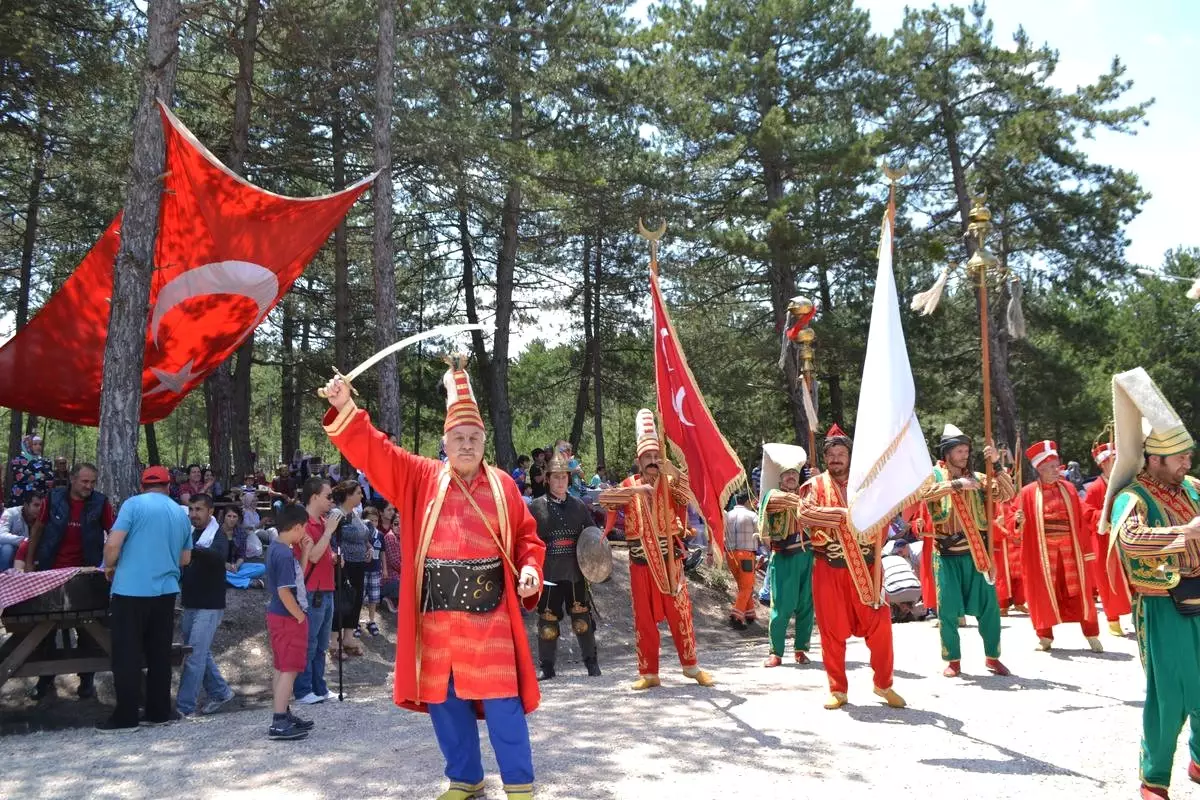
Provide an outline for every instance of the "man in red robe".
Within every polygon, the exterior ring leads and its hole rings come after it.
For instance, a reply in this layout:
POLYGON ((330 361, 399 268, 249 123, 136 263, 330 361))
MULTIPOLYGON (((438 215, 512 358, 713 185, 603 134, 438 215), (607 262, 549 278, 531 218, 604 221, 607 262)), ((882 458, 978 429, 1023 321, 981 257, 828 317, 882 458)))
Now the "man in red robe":
POLYGON ((1093 448, 1092 455, 1103 474, 1088 485, 1082 504, 1083 516, 1087 533, 1091 540, 1095 558, 1091 563, 1093 584, 1098 591, 1110 631, 1115 636, 1124 636, 1120 616, 1132 613, 1132 597, 1127 578, 1121 564, 1119 552, 1114 548, 1110 550, 1108 532, 1100 532, 1102 514, 1110 476, 1115 462, 1115 450, 1111 443, 1102 443, 1093 448))
POLYGON ((448 464, 409 453, 389 441, 353 403, 348 386, 338 377, 327 385, 326 394, 333 408, 324 417, 325 430, 334 444, 398 510, 402 560, 393 700, 402 707, 429 713, 445 762, 449 787, 438 800, 465 800, 480 795, 484 787, 477 718, 484 717, 509 800, 532 799, 533 767, 526 716, 538 706, 540 694, 520 608, 535 609, 541 588, 544 548, 535 522, 509 474, 483 463, 485 431, 464 367, 466 358, 458 356, 443 379, 448 398, 443 440, 448 464))
POLYGON ((683 551, 682 534, 687 528, 687 507, 693 501, 687 480, 663 456, 652 412, 643 408, 636 413, 638 474, 625 479, 620 486, 601 492, 598 502, 609 511, 605 533, 613 528, 619 508, 625 511, 625 535, 629 546, 631 591, 639 677, 631 686, 636 692, 661 685, 658 673, 660 645, 658 625, 664 619, 668 624, 684 674, 702 686, 710 686, 715 682, 710 674, 699 668, 692 611, 682 559, 683 551))
POLYGON ((1020 509, 1023 515, 1022 537, 1023 541, 1022 562, 1031 620, 1037 634, 1039 650, 1050 651, 1053 643, 1053 626, 1066 622, 1079 622, 1093 652, 1103 652, 1092 594, 1088 565, 1094 558, 1090 540, 1085 531, 1082 507, 1074 485, 1060 476, 1060 462, 1055 441, 1045 440, 1032 445, 1025 454, 1038 473, 1038 479, 1022 488, 1020 495, 1020 509))
POLYGON ((822 658, 831 694, 824 707, 833 711, 848 703, 848 683, 845 664, 846 642, 852 636, 864 637, 871 655, 870 661, 874 676, 874 693, 894 708, 905 708, 905 700, 892 688, 894 658, 890 606, 882 602, 878 568, 879 548, 889 529, 884 527, 876 540, 862 541, 850 530, 846 495, 852 440, 835 424, 827 433, 822 446, 826 470, 807 481, 797 495, 781 495, 781 501, 794 496, 800 524, 808 527, 815 558, 813 566, 812 589, 816 620, 820 634, 822 658))
POLYGON ((1025 603, 1024 585, 1021 570, 1020 554, 1021 548, 1019 504, 1015 498, 1008 502, 996 504, 997 518, 993 529, 997 533, 993 540, 993 561, 996 570, 995 589, 999 603, 1001 616, 1007 616, 1010 608, 1023 613, 1029 613, 1025 603))

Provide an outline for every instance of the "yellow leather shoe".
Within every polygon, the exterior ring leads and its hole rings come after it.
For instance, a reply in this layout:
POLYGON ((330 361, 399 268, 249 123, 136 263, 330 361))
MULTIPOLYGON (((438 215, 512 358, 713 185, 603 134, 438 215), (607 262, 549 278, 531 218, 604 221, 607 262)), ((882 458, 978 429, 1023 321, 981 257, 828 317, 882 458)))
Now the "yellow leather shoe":
POLYGON ((891 688, 883 689, 876 687, 873 693, 885 700, 887 705, 893 708, 902 708, 906 707, 906 701, 891 688))
POLYGON ((838 692, 832 692, 829 698, 824 705, 824 708, 828 710, 836 710, 847 704, 848 700, 846 693, 838 692))
POLYGON ((637 691, 641 691, 662 685, 657 675, 642 675, 631 686, 632 690, 637 691))
POLYGON ((533 788, 532 784, 525 784, 523 785, 505 785, 504 787, 506 794, 507 800, 532 800, 533 796, 533 788))
POLYGON ((439 795, 438 800, 469 800, 482 794, 484 787, 484 783, 470 784, 459 782, 452 782, 443 794, 439 795))
POLYGON ((1097 653, 1101 653, 1105 651, 1099 637, 1087 637, 1087 641, 1092 652, 1097 653))
POLYGON ((1053 640, 1049 638, 1039 637, 1036 649, 1043 652, 1049 652, 1052 648, 1053 640))
POLYGON ((1112 635, 1120 637, 1124 637, 1125 633, 1121 625, 1120 621, 1109 622, 1109 630, 1112 635))
POLYGON ((715 679, 710 674, 703 670, 697 667, 690 670, 684 670, 685 676, 694 680, 701 686, 707 687, 711 686, 715 683, 715 679))

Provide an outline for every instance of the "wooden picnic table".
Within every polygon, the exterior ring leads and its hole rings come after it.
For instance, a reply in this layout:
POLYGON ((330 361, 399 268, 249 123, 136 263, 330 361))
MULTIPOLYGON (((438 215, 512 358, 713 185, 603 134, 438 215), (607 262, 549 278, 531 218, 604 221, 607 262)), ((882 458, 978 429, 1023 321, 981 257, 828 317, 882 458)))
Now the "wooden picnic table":
MULTIPOLYGON (((107 623, 109 595, 109 584, 100 570, 90 569, 81 572, 56 589, 6 609, 0 619, 10 636, 0 647, 0 688, 11 678, 110 671, 112 662, 112 639, 107 623), (56 634, 62 633, 62 647, 54 647, 56 634), (70 632, 73 628, 76 634, 73 642, 70 632), (50 647, 40 647, 47 641, 50 647)), ((178 667, 192 650, 188 645, 174 644, 172 656, 172 664, 178 667)))

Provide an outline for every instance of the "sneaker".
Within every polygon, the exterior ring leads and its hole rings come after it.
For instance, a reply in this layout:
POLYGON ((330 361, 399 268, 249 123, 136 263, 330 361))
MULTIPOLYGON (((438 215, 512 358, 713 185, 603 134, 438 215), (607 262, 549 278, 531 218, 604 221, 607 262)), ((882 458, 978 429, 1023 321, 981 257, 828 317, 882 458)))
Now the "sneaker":
POLYGON ((362 633, 361 626, 356 626, 352 634, 354 638, 362 638, 362 633))
POLYGON ((202 707, 201 712, 202 714, 207 715, 215 713, 227 703, 234 699, 234 694, 231 692, 228 697, 218 700, 210 700, 202 707))
POLYGON ((312 730, 316 724, 313 721, 300 718, 292 714, 289 709, 287 713, 288 719, 293 725, 302 730, 307 731, 312 730))
POLYGON ((138 724, 145 727, 161 727, 166 726, 184 719, 184 715, 174 709, 165 720, 158 720, 142 719, 138 724))
POLYGON ((381 633, 378 625, 374 622, 369 622, 367 626, 367 630, 372 637, 378 637, 381 633))
POLYGON ((328 697, 325 695, 318 695, 311 692, 306 695, 296 700, 295 702, 300 705, 314 705, 325 701, 328 697))
POLYGON ((292 719, 288 719, 283 724, 272 724, 268 730, 268 739, 284 741, 291 740, 298 740, 306 738, 309 734, 309 730, 301 728, 292 719))
POLYGON ((106 734, 113 733, 130 733, 139 730, 139 725, 135 723, 133 724, 116 724, 111 717, 95 724, 94 728, 97 732, 106 734))
POLYGON ((336 699, 337 695, 330 690, 326 690, 328 691, 320 698, 323 700, 332 700, 336 699))

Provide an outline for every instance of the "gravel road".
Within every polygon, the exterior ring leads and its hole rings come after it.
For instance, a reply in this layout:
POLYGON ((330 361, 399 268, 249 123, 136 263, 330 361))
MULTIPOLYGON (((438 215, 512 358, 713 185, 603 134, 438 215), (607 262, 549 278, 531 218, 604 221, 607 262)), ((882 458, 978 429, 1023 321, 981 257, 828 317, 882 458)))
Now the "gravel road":
MULTIPOLYGON (((678 673, 669 638, 664 636, 664 687, 642 694, 627 690, 636 669, 626 645, 602 649, 603 678, 590 679, 565 658, 558 678, 544 685, 543 707, 530 718, 540 798, 592 800, 681 797, 698 800, 732 797, 943 798, 1125 798, 1136 796, 1138 736, 1144 684, 1133 638, 1102 637, 1108 653, 1091 654, 1076 626, 1062 626, 1054 653, 1036 653, 1029 619, 1018 615, 1004 620, 1004 659, 1016 676, 990 677, 982 668, 982 644, 973 626, 963 631, 966 677, 942 678, 937 630, 927 622, 896 625, 896 687, 911 706, 900 711, 883 707, 872 694, 866 646, 856 639, 849 646, 851 706, 832 713, 820 707, 828 692, 820 664, 764 669, 762 636, 710 632, 701 638, 701 664, 715 672, 719 685, 704 690, 678 673)), ((352 684, 347 699, 303 710, 318 722, 311 739, 297 743, 266 742, 267 711, 261 699, 234 710, 160 729, 107 737, 80 728, 4 737, 0 798, 159 798, 185 796, 199 800, 247 798, 434 798, 443 788, 440 757, 426 717, 392 707, 381 681, 352 684)), ((484 744, 490 798, 503 798, 490 749, 484 744)), ((1187 794, 1186 748, 1180 743, 1176 793, 1187 794)))

